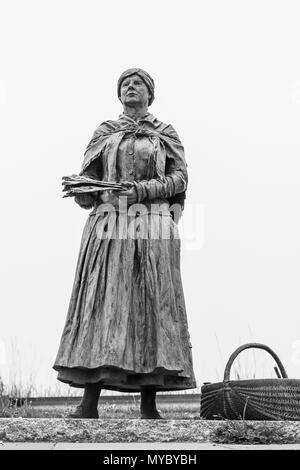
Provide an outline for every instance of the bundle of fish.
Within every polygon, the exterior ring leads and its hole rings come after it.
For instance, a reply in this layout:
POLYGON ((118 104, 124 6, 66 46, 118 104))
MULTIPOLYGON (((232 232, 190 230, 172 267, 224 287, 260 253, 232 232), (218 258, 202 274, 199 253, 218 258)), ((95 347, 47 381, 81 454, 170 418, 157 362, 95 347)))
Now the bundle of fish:
POLYGON ((79 193, 86 193, 104 191, 109 190, 113 190, 120 191, 125 189, 125 186, 119 183, 103 181, 90 177, 74 175, 69 176, 63 176, 62 180, 63 190, 64 193, 63 197, 70 197, 74 196, 79 193))

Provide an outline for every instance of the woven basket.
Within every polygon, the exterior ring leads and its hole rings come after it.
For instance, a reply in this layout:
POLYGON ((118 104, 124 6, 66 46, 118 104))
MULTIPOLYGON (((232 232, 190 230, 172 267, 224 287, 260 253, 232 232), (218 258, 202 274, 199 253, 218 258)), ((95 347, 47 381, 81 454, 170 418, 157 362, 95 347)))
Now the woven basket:
POLYGON ((300 380, 292 379, 288 379, 287 374, 279 358, 268 346, 257 343, 249 343, 239 347, 230 357, 225 369, 223 382, 203 385, 201 389, 201 404, 200 417, 207 419, 234 419, 257 420, 291 420, 295 421, 300 420, 300 380), (257 348, 265 350, 270 353, 277 363, 278 368, 275 367, 276 374, 280 378, 270 379, 230 380, 230 371, 233 362, 240 352, 249 348, 257 348))

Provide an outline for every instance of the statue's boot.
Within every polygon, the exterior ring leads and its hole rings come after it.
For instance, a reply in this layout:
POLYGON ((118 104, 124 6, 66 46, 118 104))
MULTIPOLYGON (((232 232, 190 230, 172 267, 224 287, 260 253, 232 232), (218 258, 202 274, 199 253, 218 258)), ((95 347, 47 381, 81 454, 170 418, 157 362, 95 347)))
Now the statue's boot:
POLYGON ((141 419, 162 419, 156 407, 156 391, 154 388, 150 387, 142 387, 141 390, 141 405, 140 409, 141 413, 141 419))
POLYGON ((98 409, 97 409, 99 397, 101 391, 101 387, 99 383, 88 383, 85 385, 84 394, 81 403, 76 407, 74 411, 70 413, 67 417, 71 418, 86 419, 95 419, 99 418, 98 409))

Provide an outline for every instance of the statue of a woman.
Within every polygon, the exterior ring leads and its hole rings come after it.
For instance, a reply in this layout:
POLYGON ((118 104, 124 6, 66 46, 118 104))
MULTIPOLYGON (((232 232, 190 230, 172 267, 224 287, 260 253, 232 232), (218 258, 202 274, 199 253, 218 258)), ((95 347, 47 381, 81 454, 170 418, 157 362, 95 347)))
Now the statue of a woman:
POLYGON ((183 207, 188 178, 183 147, 174 128, 161 122, 147 111, 154 99, 154 81, 148 73, 140 69, 129 69, 122 74, 118 82, 118 96, 123 106, 123 111, 118 120, 103 122, 96 130, 85 152, 83 166, 80 174, 111 182, 125 183, 125 189, 120 192, 109 190, 102 193, 80 194, 75 199, 80 206, 89 209, 93 207, 84 228, 69 308, 54 368, 58 373, 58 380, 85 389, 81 403, 70 416, 82 418, 98 418, 97 406, 101 389, 129 392, 141 392, 141 418, 161 418, 156 407, 156 391, 166 391, 196 388, 180 268, 180 242, 177 225, 170 207, 176 203, 183 207), (127 201, 127 216, 119 204, 121 199, 127 201), (135 236, 127 228, 137 221, 135 236), (129 212, 137 204, 140 210, 133 217, 129 212))

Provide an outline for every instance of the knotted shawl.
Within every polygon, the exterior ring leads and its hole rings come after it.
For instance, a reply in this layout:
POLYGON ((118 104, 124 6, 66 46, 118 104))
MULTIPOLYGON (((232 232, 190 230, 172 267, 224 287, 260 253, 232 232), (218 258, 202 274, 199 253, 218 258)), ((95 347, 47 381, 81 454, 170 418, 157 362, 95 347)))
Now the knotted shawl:
MULTIPOLYGON (((137 123, 126 115, 122 114, 117 121, 108 120, 102 123, 95 131, 86 149, 80 175, 82 175, 97 158, 101 158, 105 152, 107 160, 108 170, 108 180, 117 182, 116 164, 119 145, 124 137, 129 134, 134 134, 137 136, 148 136, 153 142, 156 150, 153 164, 156 170, 157 179, 162 182, 166 181, 165 167, 167 158, 173 159, 173 168, 182 174, 187 184, 188 179, 183 146, 174 128, 169 124, 165 124, 156 119, 153 115, 149 114, 137 123), (165 155, 161 150, 163 147, 166 151, 165 155)), ((167 198, 170 204, 179 203, 184 208, 185 191, 178 193, 171 197, 167 198)))

